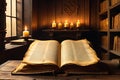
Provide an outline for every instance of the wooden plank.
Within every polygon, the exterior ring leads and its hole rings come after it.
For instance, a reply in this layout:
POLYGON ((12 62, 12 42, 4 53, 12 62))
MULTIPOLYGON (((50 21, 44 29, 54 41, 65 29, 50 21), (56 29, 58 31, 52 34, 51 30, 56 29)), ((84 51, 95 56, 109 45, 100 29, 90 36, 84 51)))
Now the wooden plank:
POLYGON ((63 19, 64 21, 67 20, 70 22, 75 22, 76 20, 77 15, 77 11, 78 5, 77 6, 78 1, 76 0, 63 0, 63 19))
POLYGON ((77 0, 79 1, 78 4, 79 5, 78 10, 78 15, 77 13, 78 17, 77 17, 80 21, 81 25, 83 25, 84 27, 85 20, 84 16, 85 18, 85 8, 84 10, 85 6, 85 1, 87 0, 77 0))
POLYGON ((38 21, 38 27, 37 25, 38 28, 43 27, 47 27, 48 25, 47 18, 48 20, 48 15, 47 8, 48 10, 47 3, 48 3, 47 0, 38 0, 38 7, 37 8, 38 14, 37 18, 38 17, 37 23, 38 21))
POLYGON ((89 3, 90 5, 89 0, 85 0, 85 6, 84 4, 85 11, 84 9, 85 13, 84 15, 86 15, 84 17, 85 21, 84 19, 85 23, 85 26, 88 27, 89 27, 89 22, 90 18, 89 20, 90 14, 89 16, 90 12, 90 8, 89 5, 90 7, 89 3))
POLYGON ((52 23, 55 19, 56 21, 56 0, 47 0, 47 24, 50 28, 52 25, 52 23))
POLYGON ((1 71, 4 72, 10 72, 16 68, 20 63, 22 61, 16 60, 11 60, 6 62, 0 66, 0 73, 1 71))
POLYGON ((5 79, 12 80, 36 80, 34 79, 41 80, 49 80, 47 79, 51 80, 55 79, 53 80, 72 80, 70 79, 75 80, 83 79, 81 80, 85 79, 90 80, 88 79, 95 80, 99 80, 97 79, 102 80, 119 80, 120 79, 120 75, 101 75, 103 74, 99 75, 69 75, 65 76, 67 75, 62 75, 60 74, 56 76, 52 76, 48 75, 47 76, 43 75, 11 75, 11 71, 17 67, 21 61, 15 60, 10 60, 12 61, 8 61, 1 65, 0 68, 0 80, 7 80, 5 79))
POLYGON ((56 14, 56 22, 59 23, 59 22, 63 23, 62 20, 62 0, 57 0, 56 3, 56 10, 55 8, 56 14))

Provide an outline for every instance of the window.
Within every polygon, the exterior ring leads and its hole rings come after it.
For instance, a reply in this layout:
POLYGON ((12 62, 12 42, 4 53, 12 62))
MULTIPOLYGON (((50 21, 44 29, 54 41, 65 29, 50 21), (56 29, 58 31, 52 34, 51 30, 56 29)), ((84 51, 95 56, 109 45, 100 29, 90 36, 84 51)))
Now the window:
POLYGON ((31 5, 32 1, 33 0, 6 0, 7 5, 6 8, 6 33, 7 31, 6 36, 6 41, 8 42, 13 39, 16 39, 22 36, 22 34, 24 27, 24 23, 25 25, 29 25, 32 23, 28 21, 31 21, 31 18, 28 17, 31 16, 31 9, 29 9, 27 8, 33 6, 31 5))
POLYGON ((14 0, 6 0, 7 5, 6 8, 6 30, 7 34, 6 32, 6 37, 12 37, 17 36, 17 32, 16 23, 17 18, 16 13, 17 10, 15 9, 17 9, 16 4, 17 6, 16 2, 18 1, 14 0))

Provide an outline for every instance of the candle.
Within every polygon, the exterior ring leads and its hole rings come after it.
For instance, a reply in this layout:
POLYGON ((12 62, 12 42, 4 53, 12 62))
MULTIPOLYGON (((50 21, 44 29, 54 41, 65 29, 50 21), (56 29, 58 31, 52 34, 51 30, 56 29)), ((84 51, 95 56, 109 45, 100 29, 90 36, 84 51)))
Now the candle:
POLYGON ((64 25, 65 29, 67 27, 69 27, 69 25, 66 19, 64 25))
POLYGON ((78 20, 76 24, 76 27, 80 27, 80 20, 78 20))
POLYGON ((25 26, 25 28, 23 32, 23 37, 29 37, 29 31, 27 30, 27 26, 25 26))
POLYGON ((56 26, 56 24, 54 20, 52 23, 52 28, 55 28, 56 26))
POLYGON ((62 27, 62 23, 58 23, 58 29, 61 29, 62 27))
POLYGON ((72 27, 73 29, 74 25, 71 21, 70 26, 71 29, 72 27))

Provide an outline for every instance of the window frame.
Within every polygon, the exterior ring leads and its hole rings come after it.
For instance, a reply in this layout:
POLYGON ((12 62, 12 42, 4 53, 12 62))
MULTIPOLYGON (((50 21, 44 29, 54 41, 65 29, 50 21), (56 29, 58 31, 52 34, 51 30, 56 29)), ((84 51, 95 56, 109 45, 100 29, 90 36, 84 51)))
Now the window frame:
MULTIPOLYGON (((17 21, 19 18, 17 14, 18 14, 18 9, 19 3, 21 2, 20 8, 21 6, 20 10, 21 9, 20 11, 22 12, 20 13, 19 14, 22 15, 21 22, 21 27, 22 29, 23 22, 22 18, 23 18, 23 0, 15 0, 16 4, 15 8, 16 6, 15 10, 16 8, 15 13, 16 11, 15 15, 16 13, 15 17, 13 14, 12 16, 12 0, 10 0, 10 5, 11 3, 10 9, 11 13, 10 11, 10 15, 7 15, 6 13, 6 19, 7 17, 10 18, 10 22, 11 20, 10 24, 11 32, 10 31, 10 36, 5 36, 5 42, 7 43, 14 39, 18 39, 18 36, 20 35, 18 35, 21 31, 18 30, 18 22, 17 21), (16 20, 15 25, 16 25, 15 29, 16 29, 15 35, 12 33, 14 33, 13 29, 12 29, 14 24, 13 24, 12 20, 13 21, 12 19, 15 19, 16 20), (18 33, 18 31, 19 31, 19 32, 18 33)), ((6 3, 7 5, 7 2, 6 3)), ((6 26, 7 28, 7 25, 6 26)), ((6 32, 7 32, 7 31, 6 30, 6 32)))

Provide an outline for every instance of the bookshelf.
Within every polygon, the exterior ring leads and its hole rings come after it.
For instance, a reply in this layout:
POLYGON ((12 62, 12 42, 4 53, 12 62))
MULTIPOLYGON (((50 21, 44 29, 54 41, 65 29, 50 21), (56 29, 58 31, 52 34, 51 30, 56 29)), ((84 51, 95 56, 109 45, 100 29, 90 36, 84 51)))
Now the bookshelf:
POLYGON ((115 58, 111 56, 113 55, 118 57, 116 58, 120 58, 120 0, 99 0, 99 23, 98 21, 99 25, 98 23, 99 27, 99 31, 101 35, 100 38, 101 36, 101 45, 100 43, 102 51, 101 50, 102 55, 101 53, 102 56, 104 53, 105 57, 104 59, 111 59, 115 58))

